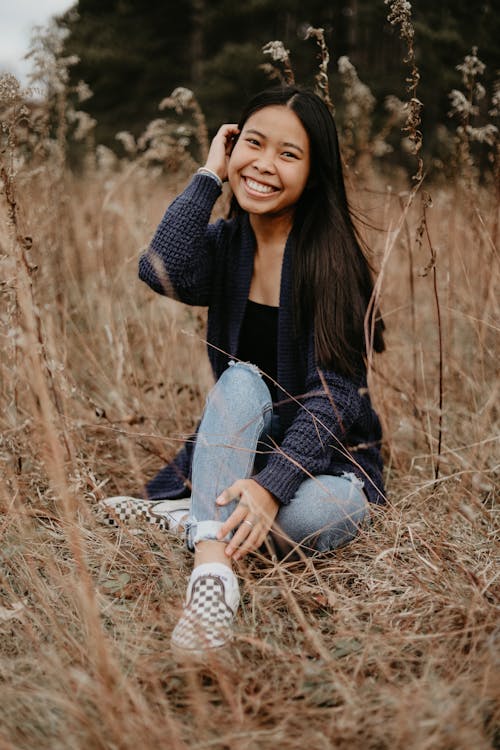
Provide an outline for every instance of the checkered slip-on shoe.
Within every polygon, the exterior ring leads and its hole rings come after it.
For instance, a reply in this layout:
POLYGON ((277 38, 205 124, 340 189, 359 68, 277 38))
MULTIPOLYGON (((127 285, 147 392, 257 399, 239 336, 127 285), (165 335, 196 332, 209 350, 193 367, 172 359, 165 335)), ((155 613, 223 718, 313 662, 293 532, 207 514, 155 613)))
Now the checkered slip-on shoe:
POLYGON ((172 650, 182 658, 191 656, 198 658, 205 656, 212 651, 223 647, 231 640, 233 633, 232 626, 239 602, 239 590, 237 582, 228 597, 226 590, 226 585, 222 578, 214 574, 206 574, 195 578, 189 585, 184 609, 181 617, 174 629, 171 638, 172 650))
POLYGON ((117 496, 101 500, 98 505, 101 519, 106 525, 117 527, 123 524, 135 529, 145 525, 152 525, 161 530, 168 530, 180 533, 184 530, 184 524, 189 514, 189 499, 151 501, 125 496, 117 496))

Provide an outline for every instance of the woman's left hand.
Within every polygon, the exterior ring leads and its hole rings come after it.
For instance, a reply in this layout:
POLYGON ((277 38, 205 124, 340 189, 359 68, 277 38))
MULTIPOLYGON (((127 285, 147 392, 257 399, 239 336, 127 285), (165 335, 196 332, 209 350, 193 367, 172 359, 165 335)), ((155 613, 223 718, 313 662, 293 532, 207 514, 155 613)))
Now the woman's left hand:
POLYGON ((271 528, 279 508, 279 503, 270 492, 265 489, 252 479, 237 480, 216 499, 217 505, 226 505, 235 498, 239 498, 239 502, 231 515, 223 524, 218 534, 218 538, 223 539, 231 530, 236 529, 235 533, 225 550, 225 554, 235 560, 240 559, 250 551, 258 549, 264 541, 271 528))

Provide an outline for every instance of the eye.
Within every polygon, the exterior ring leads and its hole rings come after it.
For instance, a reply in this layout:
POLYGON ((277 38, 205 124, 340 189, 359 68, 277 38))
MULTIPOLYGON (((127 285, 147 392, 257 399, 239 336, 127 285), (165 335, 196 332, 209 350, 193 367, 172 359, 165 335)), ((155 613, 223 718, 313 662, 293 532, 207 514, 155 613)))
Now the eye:
POLYGON ((282 153, 282 156, 286 158, 297 159, 298 159, 298 157, 296 153, 288 151, 286 151, 282 153))
POLYGON ((250 137, 248 137, 244 140, 251 145, 258 146, 260 145, 260 143, 256 138, 250 137))

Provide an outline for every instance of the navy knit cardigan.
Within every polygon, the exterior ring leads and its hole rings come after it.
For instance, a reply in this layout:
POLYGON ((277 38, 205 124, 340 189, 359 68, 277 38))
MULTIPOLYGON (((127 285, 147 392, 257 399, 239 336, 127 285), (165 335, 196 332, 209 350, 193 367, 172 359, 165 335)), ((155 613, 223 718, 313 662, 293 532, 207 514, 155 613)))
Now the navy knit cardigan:
MULTIPOLYGON (((252 478, 269 491, 283 504, 289 503, 301 483, 308 477, 322 474, 341 475, 345 472, 353 472, 362 480, 369 502, 383 503, 382 461, 380 454, 381 428, 377 416, 371 406, 364 373, 355 381, 330 370, 318 370, 315 362, 312 330, 308 338, 298 339, 294 334, 292 302, 292 261, 293 243, 289 237, 285 248, 281 278, 278 333, 278 411, 284 436, 279 449, 271 453, 264 468, 252 478)), ((139 276, 156 292, 173 297, 189 305, 208 306, 208 354, 216 380, 228 366, 229 358, 237 356, 239 336, 252 277, 255 239, 247 214, 241 218, 209 224, 212 208, 221 191, 215 180, 206 175, 195 175, 189 185, 168 208, 147 251, 139 259, 139 276)), ((187 496, 194 439, 190 439, 171 463, 146 485, 146 496, 152 500, 187 496)))

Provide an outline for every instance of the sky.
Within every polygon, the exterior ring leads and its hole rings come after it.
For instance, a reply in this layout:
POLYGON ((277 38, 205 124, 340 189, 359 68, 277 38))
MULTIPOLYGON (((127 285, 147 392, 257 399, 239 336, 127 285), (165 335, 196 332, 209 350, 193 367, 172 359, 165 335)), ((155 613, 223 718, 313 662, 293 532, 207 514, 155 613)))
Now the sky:
POLYGON ((27 82, 27 75, 30 69, 30 61, 23 60, 23 56, 28 52, 30 43, 32 27, 36 25, 46 25, 52 16, 60 14, 75 4, 75 0, 0 0, 0 74, 7 72, 15 74, 24 86, 27 82))

